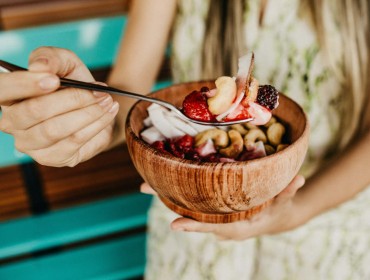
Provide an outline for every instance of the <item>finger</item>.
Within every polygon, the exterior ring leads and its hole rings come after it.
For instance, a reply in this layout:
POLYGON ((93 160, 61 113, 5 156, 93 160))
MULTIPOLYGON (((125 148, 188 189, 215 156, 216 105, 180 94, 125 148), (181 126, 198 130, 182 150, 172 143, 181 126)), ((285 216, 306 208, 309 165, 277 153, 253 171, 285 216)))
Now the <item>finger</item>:
POLYGON ((284 200, 292 198, 296 193, 298 189, 304 185, 305 184, 305 180, 303 176, 299 175, 296 175, 291 182, 276 198, 278 200, 284 200))
POLYGON ((35 159, 39 163, 43 165, 58 167, 67 166, 72 167, 91 158, 106 149, 106 147, 110 144, 112 135, 114 119, 118 112, 118 103, 115 103, 113 111, 105 114, 102 118, 87 127, 50 147, 40 150, 34 150, 29 152, 29 155, 35 159))
POLYGON ((93 82, 94 79, 90 72, 83 62, 74 53, 69 50, 60 48, 52 47, 40 47, 32 52, 29 59, 29 70, 32 72, 49 72, 57 75, 60 77, 65 77, 79 80, 87 82, 93 82))
POLYGON ((52 74, 48 73, 30 73, 26 71, 16 71, 18 72, 6 73, 0 74, 0 86, 1 90, 0 97, 0 105, 12 105, 15 101, 45 94, 49 93, 56 90, 60 85, 58 77, 52 74))
POLYGON ((82 109, 77 110, 60 115, 45 121, 23 132, 15 132, 14 134, 16 141, 15 143, 17 148, 24 151, 41 149, 46 148, 74 134, 100 119, 103 115, 111 110, 113 105, 113 99, 109 96, 98 104, 95 104, 82 109))
POLYGON ((208 233, 212 232, 215 233, 217 226, 214 224, 206 223, 202 223, 188 218, 180 217, 182 218, 178 218, 171 223, 171 229, 175 231, 199 232, 204 233, 208 233))
POLYGON ((141 192, 145 194, 153 195, 157 196, 158 195, 156 191, 154 191, 154 189, 147 183, 143 183, 142 185, 141 183, 140 190, 141 192))
POLYGON ((59 90, 54 93, 22 101, 13 105, 9 108, 4 108, 5 116, 4 122, 9 122, 9 126, 11 125, 14 130, 25 130, 52 117, 56 116, 95 104, 103 101, 103 99, 108 97, 108 94, 88 91, 79 89, 69 88, 67 89, 59 90))

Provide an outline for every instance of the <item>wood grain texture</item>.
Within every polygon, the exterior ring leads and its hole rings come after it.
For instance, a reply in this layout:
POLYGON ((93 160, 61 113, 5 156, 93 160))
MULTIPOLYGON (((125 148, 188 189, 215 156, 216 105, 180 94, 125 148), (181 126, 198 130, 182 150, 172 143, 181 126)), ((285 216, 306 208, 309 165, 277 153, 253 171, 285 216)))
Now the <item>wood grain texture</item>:
MULTIPOLYGON (((281 94, 279 107, 273 112, 287 127, 289 140, 292 144, 282 151, 266 157, 242 162, 230 163, 200 163, 193 161, 181 159, 157 151, 139 138, 139 134, 143 128, 143 119, 147 117, 146 107, 150 104, 146 102, 138 102, 131 111, 126 124, 127 145, 134 164, 139 173, 158 193, 167 206, 176 212, 204 222, 220 223, 231 222, 247 218, 263 209, 276 195, 284 189, 297 173, 304 159, 307 150, 309 129, 305 113, 295 102, 281 94)), ((176 85, 154 92, 152 96, 166 100, 178 106, 187 94, 204 86, 211 88, 215 87, 213 82, 194 82, 176 85)))
POLYGON ((0 18, 3 30, 7 30, 44 25, 55 23, 59 23, 76 20, 99 17, 115 16, 119 15, 126 14, 129 8, 129 1, 125 0, 52 0, 19 0, 15 1, 11 0, 2 0, 0 3, 0 7, 1 11, 0 18))

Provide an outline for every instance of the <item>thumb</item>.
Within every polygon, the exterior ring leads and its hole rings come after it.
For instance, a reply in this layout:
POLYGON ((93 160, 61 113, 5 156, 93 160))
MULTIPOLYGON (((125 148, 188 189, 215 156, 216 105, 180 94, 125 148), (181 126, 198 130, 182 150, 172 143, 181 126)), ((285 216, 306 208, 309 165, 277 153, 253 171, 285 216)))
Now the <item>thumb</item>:
POLYGON ((84 64, 74 53, 66 49, 59 48, 53 47, 40 47, 32 52, 29 59, 29 70, 32 72, 47 72, 55 74, 60 77, 66 77, 87 82, 93 82, 94 79, 87 67, 84 64))
POLYGON ((305 181, 304 177, 300 175, 298 175, 293 178, 293 179, 289 184, 282 192, 277 195, 276 200, 279 201, 284 201, 294 197, 294 196, 298 190, 298 189, 304 185, 305 181))

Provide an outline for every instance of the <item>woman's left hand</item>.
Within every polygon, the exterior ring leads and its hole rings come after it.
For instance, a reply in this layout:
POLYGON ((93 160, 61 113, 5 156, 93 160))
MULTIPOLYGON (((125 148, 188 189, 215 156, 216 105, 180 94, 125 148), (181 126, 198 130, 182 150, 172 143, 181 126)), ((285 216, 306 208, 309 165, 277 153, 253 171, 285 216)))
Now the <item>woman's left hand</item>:
MULTIPOLYGON (((285 189, 279 194, 275 198, 272 204, 264 210, 250 219, 231 223, 221 224, 202 223, 188 218, 181 217, 175 220, 171 224, 171 228, 176 231, 211 233, 215 234, 220 240, 244 240, 250 238, 268 234, 276 234, 282 232, 288 231, 297 227, 303 223, 300 218, 299 205, 296 200, 296 194, 298 189, 304 185, 305 181, 303 177, 298 174, 285 189)), ((144 183, 141 187, 142 192, 155 195, 155 192, 148 184, 144 183)))

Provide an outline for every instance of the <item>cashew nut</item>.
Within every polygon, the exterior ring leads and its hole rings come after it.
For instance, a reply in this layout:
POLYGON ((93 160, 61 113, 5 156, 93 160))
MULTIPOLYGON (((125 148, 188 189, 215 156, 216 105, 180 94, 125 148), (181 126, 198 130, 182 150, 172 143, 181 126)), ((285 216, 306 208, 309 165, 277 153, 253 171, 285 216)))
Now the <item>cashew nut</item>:
POLYGON ((248 130, 250 131, 244 136, 244 144, 247 150, 250 150, 254 148, 255 142, 260 141, 261 141, 264 143, 268 142, 267 141, 267 138, 265 134, 261 129, 255 128, 255 129, 248 130))
POLYGON ((287 144, 279 144, 277 147, 276 152, 278 152, 284 149, 289 145, 287 144))
POLYGON ((269 128, 272 124, 277 122, 277 120, 273 115, 270 120, 269 119, 269 123, 268 121, 264 126, 268 128, 268 126, 269 128))
POLYGON ((269 141, 269 143, 273 145, 273 146, 277 146, 282 143, 282 139, 284 134, 285 134, 285 128, 281 123, 277 122, 275 123, 273 123, 267 130, 267 137, 269 141))
POLYGON ((266 155, 270 155, 274 153, 275 153, 275 148, 273 146, 266 144, 264 145, 265 149, 266 155))
POLYGON ((208 108, 211 113, 215 115, 221 114, 225 112, 231 105, 233 102, 235 98, 237 89, 235 81, 232 77, 223 76, 218 78, 215 82, 215 83, 217 90, 216 95, 212 97, 207 100, 208 104, 208 108))
POLYGON ((220 150, 219 152, 223 155, 229 158, 236 158, 243 150, 243 139, 241 135, 237 130, 231 129, 228 133, 229 139, 230 137, 230 142, 231 142, 229 146, 220 150))
POLYGON ((243 136, 247 134, 248 132, 248 130, 244 128, 242 124, 233 124, 235 125, 231 125, 231 129, 233 129, 237 131, 243 136))
POLYGON ((195 146, 197 147, 201 145, 207 141, 209 139, 213 140, 215 146, 224 147, 228 146, 229 141, 228 134, 226 131, 219 129, 215 128, 213 129, 209 129, 204 131, 200 133, 195 136, 195 146))
POLYGON ((249 130, 253 129, 257 129, 259 128, 255 125, 251 124, 247 122, 242 124, 244 125, 244 127, 249 130))

